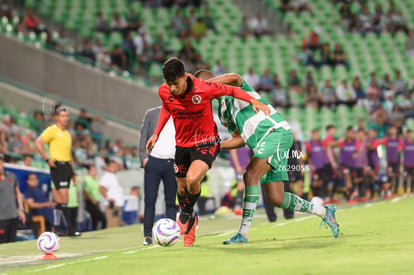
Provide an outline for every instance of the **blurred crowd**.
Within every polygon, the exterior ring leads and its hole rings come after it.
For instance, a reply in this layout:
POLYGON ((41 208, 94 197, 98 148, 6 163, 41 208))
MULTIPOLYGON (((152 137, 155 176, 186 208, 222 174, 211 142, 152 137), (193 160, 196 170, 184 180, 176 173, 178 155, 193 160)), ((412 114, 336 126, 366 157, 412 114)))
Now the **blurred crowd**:
MULTIPOLYGON (((136 169, 140 167, 140 163, 136 146, 125 145, 122 139, 113 140, 107 139, 98 131, 94 130, 93 125, 97 123, 106 123, 105 119, 99 116, 90 115, 85 109, 82 109, 78 117, 72 121, 69 130, 72 135, 72 148, 74 160, 77 167, 86 167, 98 163, 102 163, 108 158, 114 159, 120 166, 120 170, 131 169, 136 169)), ((44 164, 40 157, 36 152, 34 142, 43 129, 47 127, 49 123, 46 119, 43 111, 34 111, 32 117, 26 117, 20 118, 18 113, 10 114, 3 114, 0 126, 0 153, 4 154, 7 162, 21 164, 30 167, 44 168, 44 164), (28 125, 20 126, 16 123, 19 119, 28 121, 28 125)))

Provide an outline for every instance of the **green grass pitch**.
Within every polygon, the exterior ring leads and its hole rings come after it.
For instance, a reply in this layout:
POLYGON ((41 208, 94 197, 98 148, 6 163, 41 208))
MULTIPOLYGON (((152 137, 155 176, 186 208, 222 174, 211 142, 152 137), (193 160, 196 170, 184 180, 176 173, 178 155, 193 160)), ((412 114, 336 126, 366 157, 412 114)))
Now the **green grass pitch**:
POLYGON ((171 247, 143 246, 141 225, 86 233, 80 238, 61 238, 61 248, 56 254, 59 260, 42 261, 34 241, 0 245, 0 274, 25 274, 29 273, 48 274, 224 274, 414 274, 414 198, 397 199, 348 208, 344 205, 339 205, 337 215, 342 235, 337 239, 332 238, 331 231, 323 227, 318 231, 320 219, 312 216, 297 214, 294 220, 285 220, 279 211, 279 220, 275 223, 267 223, 262 211, 255 217, 249 236, 249 243, 245 245, 229 246, 222 245, 222 241, 230 236, 238 228, 240 216, 218 217, 212 220, 204 219, 200 220, 195 246, 185 249, 181 241, 171 247))

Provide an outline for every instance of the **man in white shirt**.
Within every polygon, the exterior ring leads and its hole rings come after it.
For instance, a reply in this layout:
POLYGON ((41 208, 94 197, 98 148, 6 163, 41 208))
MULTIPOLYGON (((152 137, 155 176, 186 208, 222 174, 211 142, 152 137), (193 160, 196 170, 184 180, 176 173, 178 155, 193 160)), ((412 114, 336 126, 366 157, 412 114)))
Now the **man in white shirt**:
POLYGON ((268 31, 268 24, 266 18, 263 18, 261 14, 259 13, 257 13, 256 17, 250 20, 250 27, 253 32, 256 36, 260 36, 266 34, 268 31))
POLYGON ((336 91, 336 95, 338 100, 338 104, 344 104, 350 106, 352 106, 356 104, 356 94, 352 86, 349 86, 346 80, 343 80, 341 84, 337 86, 336 91))
POLYGON ((145 170, 144 179, 144 200, 145 204, 144 215, 144 245, 148 245, 152 244, 152 228, 155 216, 155 207, 161 178, 164 185, 164 193, 166 208, 166 217, 176 221, 177 208, 175 202, 176 200, 177 186, 174 169, 175 147, 175 128, 171 117, 161 132, 158 141, 148 156, 146 153, 146 145, 147 141, 154 133, 159 117, 161 106, 147 110, 142 123, 139 146, 139 153, 142 164, 145 170))
POLYGON ((245 74, 244 74, 243 78, 249 85, 253 87, 254 88, 252 89, 259 90, 260 80, 260 76, 254 73, 252 68, 251 67, 247 70, 249 71, 245 74))
POLYGON ((124 199, 122 186, 116 174, 119 168, 117 162, 110 159, 105 172, 99 181, 99 190, 102 196, 103 200, 103 206, 105 207, 105 211, 107 220, 107 228, 115 227, 119 227, 121 224, 122 211, 122 207, 124 203, 124 199))

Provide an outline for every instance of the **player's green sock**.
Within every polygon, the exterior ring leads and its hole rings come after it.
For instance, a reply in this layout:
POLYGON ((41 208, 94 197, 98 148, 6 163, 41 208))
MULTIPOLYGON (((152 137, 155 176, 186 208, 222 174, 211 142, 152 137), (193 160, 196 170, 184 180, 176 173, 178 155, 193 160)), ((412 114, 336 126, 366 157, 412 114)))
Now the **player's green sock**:
POLYGON ((238 233, 242 234, 243 236, 247 238, 247 233, 254 215, 259 199, 260 192, 258 184, 253 186, 246 186, 245 189, 245 193, 243 209, 241 225, 240 226, 238 233))
POLYGON ((310 213, 316 215, 317 215, 323 218, 326 214, 326 210, 324 206, 312 203, 308 201, 303 199, 296 195, 288 192, 284 192, 284 199, 280 207, 280 208, 284 209, 293 210, 297 211, 310 213))

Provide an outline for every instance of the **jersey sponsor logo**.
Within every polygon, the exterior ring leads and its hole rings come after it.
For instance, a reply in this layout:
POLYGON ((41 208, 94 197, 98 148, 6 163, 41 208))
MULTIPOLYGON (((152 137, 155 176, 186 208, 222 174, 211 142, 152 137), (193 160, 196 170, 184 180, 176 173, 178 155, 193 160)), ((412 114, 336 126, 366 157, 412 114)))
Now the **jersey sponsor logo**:
POLYGON ((179 171, 179 166, 178 168, 177 164, 174 163, 174 172, 177 174, 179 171))
POLYGON ((172 96, 171 94, 168 98, 169 102, 173 102, 174 100, 173 94, 172 96))
POLYGON ((201 96, 196 94, 192 97, 192 100, 193 104, 200 104, 202 100, 201 96))
POLYGON ((189 111, 184 109, 178 108, 176 108, 172 110, 172 114, 175 119, 195 119, 199 118, 204 117, 204 108, 199 109, 194 111, 189 111))

